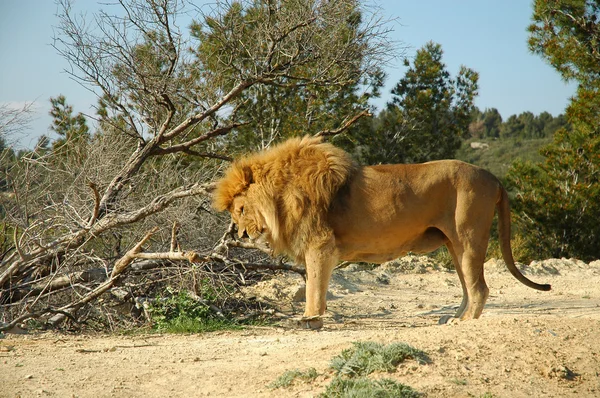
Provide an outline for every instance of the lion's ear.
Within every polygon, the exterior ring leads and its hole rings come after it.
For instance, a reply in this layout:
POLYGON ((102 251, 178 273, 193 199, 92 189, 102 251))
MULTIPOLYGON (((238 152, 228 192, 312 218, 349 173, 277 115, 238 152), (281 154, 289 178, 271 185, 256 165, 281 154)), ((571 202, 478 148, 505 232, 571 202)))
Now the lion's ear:
POLYGON ((230 210, 234 198, 238 195, 246 191, 254 181, 253 172, 250 166, 246 164, 234 163, 226 172, 224 176, 217 182, 216 187, 213 192, 213 207, 219 211, 230 210))
POLYGON ((254 174, 252 169, 249 165, 246 165, 242 166, 242 172, 244 183, 247 188, 250 184, 254 183, 254 174))

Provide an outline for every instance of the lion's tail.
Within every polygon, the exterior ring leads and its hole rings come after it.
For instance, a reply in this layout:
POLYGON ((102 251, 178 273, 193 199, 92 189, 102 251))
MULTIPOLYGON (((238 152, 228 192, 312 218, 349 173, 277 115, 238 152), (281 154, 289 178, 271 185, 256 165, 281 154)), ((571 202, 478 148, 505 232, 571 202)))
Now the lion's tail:
POLYGON ((539 284, 532 281, 523 275, 515 265, 510 243, 511 228, 510 217, 510 209, 508 196, 506 190, 501 186, 501 195, 499 200, 496 205, 498 213, 498 226, 500 245, 503 258, 511 274, 518 280, 525 285, 536 290, 547 291, 551 290, 551 285, 547 284, 539 284))

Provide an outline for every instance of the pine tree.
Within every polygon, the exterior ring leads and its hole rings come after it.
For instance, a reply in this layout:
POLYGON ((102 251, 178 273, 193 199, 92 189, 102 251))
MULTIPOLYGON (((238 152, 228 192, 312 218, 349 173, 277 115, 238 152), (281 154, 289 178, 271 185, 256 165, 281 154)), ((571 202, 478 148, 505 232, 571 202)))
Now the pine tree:
POLYGON ((531 249, 535 250, 538 256, 571 256, 589 259, 600 257, 600 225, 597 221, 600 217, 600 51, 600 26, 597 22, 600 17, 600 0, 535 0, 533 22, 530 28, 529 48, 550 62, 566 80, 573 80, 579 83, 577 94, 568 106, 566 116, 572 131, 562 128, 554 134, 553 142, 541 152, 545 161, 535 164, 518 162, 509 171, 508 180, 516 191, 515 208, 521 231, 531 249))
POLYGON ((442 60, 443 52, 440 44, 429 42, 423 48, 419 49, 413 62, 406 60, 405 64, 408 68, 405 75, 392 90, 393 100, 378 117, 375 128, 375 137, 385 152, 374 153, 371 157, 370 162, 405 163, 421 162, 429 160, 453 157, 463 138, 467 136, 473 108, 473 103, 478 87, 478 73, 470 69, 462 66, 457 77, 453 79, 442 60))
POLYGON ((50 99, 52 107, 50 113, 53 119, 50 128, 61 137, 52 142, 52 149, 60 158, 81 161, 85 156, 85 147, 90 139, 89 130, 85 117, 82 113, 74 114, 72 106, 68 105, 64 94, 50 99))

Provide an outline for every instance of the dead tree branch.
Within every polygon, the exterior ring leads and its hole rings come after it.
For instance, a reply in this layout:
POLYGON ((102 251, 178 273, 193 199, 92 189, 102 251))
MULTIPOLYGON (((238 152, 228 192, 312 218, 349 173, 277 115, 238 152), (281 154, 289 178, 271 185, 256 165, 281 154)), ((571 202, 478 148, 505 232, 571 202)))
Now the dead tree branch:
POLYGON ((340 134, 347 130, 349 128, 361 118, 364 117, 371 117, 372 115, 368 110, 364 110, 349 119, 344 121, 341 126, 336 129, 332 130, 323 130, 315 134, 315 136, 332 136, 340 134))

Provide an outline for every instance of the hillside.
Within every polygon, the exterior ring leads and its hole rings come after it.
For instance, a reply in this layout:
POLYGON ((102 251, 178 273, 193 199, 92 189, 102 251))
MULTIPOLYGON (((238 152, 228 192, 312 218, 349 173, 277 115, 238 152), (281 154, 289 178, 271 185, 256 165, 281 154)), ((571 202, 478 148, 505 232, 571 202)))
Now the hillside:
POLYGON ((483 138, 481 139, 471 139, 464 142, 456 154, 456 158, 479 166, 488 170, 498 177, 503 178, 506 174, 511 164, 517 159, 528 160, 535 162, 543 159, 539 152, 540 149, 551 142, 552 138, 539 138, 533 139, 511 138, 499 139, 483 138))

